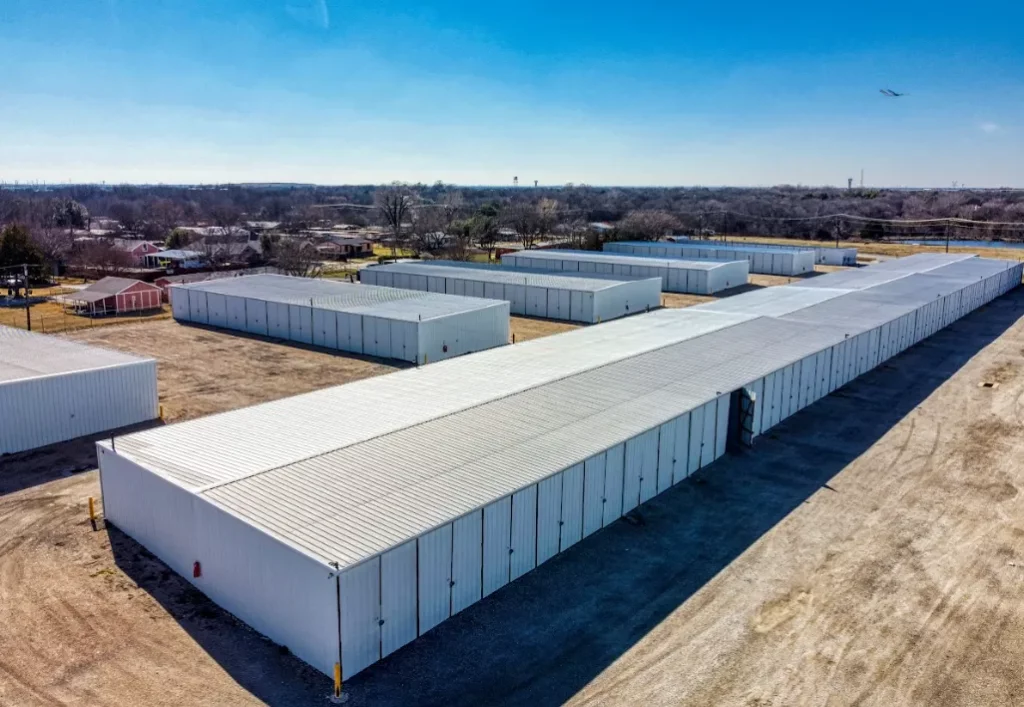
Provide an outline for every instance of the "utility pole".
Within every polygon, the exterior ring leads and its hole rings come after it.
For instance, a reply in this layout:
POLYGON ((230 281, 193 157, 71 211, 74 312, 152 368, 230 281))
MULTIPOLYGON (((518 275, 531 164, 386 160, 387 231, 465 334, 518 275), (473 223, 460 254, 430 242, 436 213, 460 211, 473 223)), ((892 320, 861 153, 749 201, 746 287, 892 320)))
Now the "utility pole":
POLYGON ((950 231, 951 230, 950 226, 950 222, 947 218, 945 225, 945 251, 948 255, 949 251, 950 231))
POLYGON ((27 330, 32 331, 31 320, 31 307, 29 293, 29 265, 23 264, 24 290, 26 318, 27 330))

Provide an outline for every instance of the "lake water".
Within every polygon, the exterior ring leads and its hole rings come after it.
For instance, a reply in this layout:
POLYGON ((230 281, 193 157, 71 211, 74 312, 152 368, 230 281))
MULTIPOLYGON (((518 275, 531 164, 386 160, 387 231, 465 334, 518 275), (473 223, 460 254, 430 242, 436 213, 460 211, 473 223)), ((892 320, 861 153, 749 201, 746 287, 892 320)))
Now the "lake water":
MULTIPOLYGON (((1024 249, 1024 242, 989 241, 977 240, 950 240, 948 245, 957 247, 980 248, 993 248, 1024 249)), ((910 245, 924 245, 944 247, 946 242, 943 240, 920 241, 912 240, 898 242, 910 245)))

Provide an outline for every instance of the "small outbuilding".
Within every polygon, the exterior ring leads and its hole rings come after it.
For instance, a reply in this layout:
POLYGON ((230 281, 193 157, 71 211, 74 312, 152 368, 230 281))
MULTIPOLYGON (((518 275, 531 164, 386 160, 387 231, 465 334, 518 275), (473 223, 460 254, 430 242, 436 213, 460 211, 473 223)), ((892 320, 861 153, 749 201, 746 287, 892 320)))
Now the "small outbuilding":
POLYGON ((118 277, 106 277, 72 294, 64 296, 64 303, 79 313, 91 316, 128 313, 156 309, 162 306, 162 289, 156 285, 135 279, 118 277))

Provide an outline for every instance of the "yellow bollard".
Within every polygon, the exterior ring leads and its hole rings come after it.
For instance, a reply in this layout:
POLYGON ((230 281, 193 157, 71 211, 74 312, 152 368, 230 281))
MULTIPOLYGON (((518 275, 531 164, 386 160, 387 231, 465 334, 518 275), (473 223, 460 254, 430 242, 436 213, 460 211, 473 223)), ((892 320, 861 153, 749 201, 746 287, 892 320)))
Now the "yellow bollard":
POLYGON ((160 404, 159 407, 159 419, 163 420, 164 416, 164 409, 162 404, 160 404))
POLYGON ((335 663, 334 670, 334 679, 335 683, 334 688, 334 698, 340 698, 341 696, 342 685, 341 668, 340 663, 335 663))
POLYGON ((94 498, 89 496, 88 502, 89 514, 90 522, 94 531, 97 530, 97 525, 95 509, 94 498))

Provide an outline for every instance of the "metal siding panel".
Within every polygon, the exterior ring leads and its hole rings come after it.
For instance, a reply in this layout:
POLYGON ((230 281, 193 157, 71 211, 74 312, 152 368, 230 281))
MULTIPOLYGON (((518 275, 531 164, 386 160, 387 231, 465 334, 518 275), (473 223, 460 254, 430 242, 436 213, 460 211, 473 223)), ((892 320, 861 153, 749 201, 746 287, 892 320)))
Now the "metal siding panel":
POLYGON ((268 332, 267 311, 267 303, 261 300, 256 300, 251 298, 247 298, 246 303, 246 330, 252 334, 267 336, 268 332))
POLYGON ((562 494, 562 474, 558 473, 538 483, 537 547, 537 564, 543 563, 558 553, 560 542, 560 529, 562 494))
POLYGON ((730 394, 724 394, 717 399, 717 415, 715 445, 715 459, 723 457, 727 448, 730 408, 730 394))
POLYGON ((658 464, 656 490, 659 494, 670 488, 673 482, 673 476, 677 418, 661 425, 658 434, 658 464))
POLYGON ((701 468, 701 450, 703 443, 704 417, 705 409, 703 405, 691 411, 690 416, 690 428, 689 451, 688 474, 692 474, 701 468))
POLYGON ((208 323, 213 326, 227 327, 227 308, 225 295, 209 293, 207 295, 207 309, 208 323))
POLYGON ((512 514, 510 572, 510 579, 514 580, 532 570, 536 565, 537 533, 537 506, 538 486, 532 485, 512 495, 512 514))
POLYGON ((797 405, 796 410, 804 409, 810 402, 810 396, 812 387, 816 373, 816 361, 815 356, 809 356, 801 361, 797 391, 797 405))
POLYGON ((622 512, 624 514, 637 507, 640 502, 640 496, 641 478, 643 474, 643 444, 641 435, 628 440, 625 445, 623 493, 622 512))
POLYGON ((417 635, 417 552, 416 541, 409 541, 381 555, 381 657, 386 656, 415 639, 417 635))
POLYGON ((623 481, 624 467, 624 456, 625 444, 619 444, 609 449, 606 454, 603 525, 607 526, 622 516, 623 481))
POLYGON ((453 521, 452 561, 451 613, 455 614, 481 599, 482 595, 482 555, 483 539, 482 510, 478 510, 453 521))
POLYGON ((768 430, 775 424, 776 390, 776 373, 773 372, 766 375, 764 379, 762 413, 761 432, 768 430))
POLYGON ((684 480, 689 474, 688 463, 689 465, 690 413, 686 413, 675 420, 675 439, 673 453, 672 477, 674 484, 684 480))
POLYGON ((762 432, 762 426, 764 422, 766 397, 765 399, 765 378, 757 380, 748 387, 749 392, 753 394, 752 437, 759 436, 762 432))
POLYGON ((560 550, 564 551, 579 541, 582 536, 583 479, 584 465, 580 463, 563 471, 560 546, 560 550))
POLYGON ((604 511, 604 498, 606 455, 602 453, 586 460, 584 466, 583 528, 582 533, 585 537, 602 528, 602 522, 604 511))
POLYGON ((713 400, 704 406, 703 426, 701 444, 701 468, 705 467, 715 459, 717 416, 717 400, 713 400))
POLYGON ((640 483, 640 504, 652 499, 657 493, 658 483, 658 445, 659 429, 655 428, 641 434, 642 462, 642 469, 640 483))
POLYGON ((483 550, 483 596, 489 595, 509 582, 511 531, 511 497, 508 496, 484 507, 483 550))
POLYGON ((346 570, 339 575, 342 676, 345 680, 380 659, 381 642, 380 615, 380 558, 376 557, 364 563, 346 570))
POLYGON ((418 544, 419 635, 422 635, 449 617, 452 603, 452 565, 453 531, 450 523, 419 537, 418 544))

